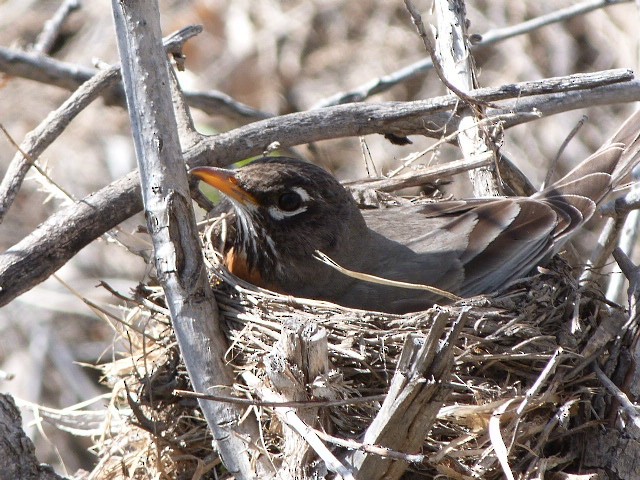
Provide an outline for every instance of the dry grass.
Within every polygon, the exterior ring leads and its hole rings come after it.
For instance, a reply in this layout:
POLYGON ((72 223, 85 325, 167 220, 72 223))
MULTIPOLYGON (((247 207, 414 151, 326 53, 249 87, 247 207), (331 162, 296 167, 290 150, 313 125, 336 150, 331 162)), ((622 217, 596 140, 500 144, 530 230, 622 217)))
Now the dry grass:
MULTIPOLYGON (((532 477, 576 461, 570 440, 578 433, 592 431, 594 410, 603 418, 606 405, 595 401, 601 389, 580 357, 606 341, 595 335, 612 315, 599 299, 577 286, 561 263, 498 298, 478 300, 459 344, 452 394, 425 446, 428 459, 420 468, 458 475, 500 476, 487 431, 493 410, 506 408, 500 426, 511 451, 512 466, 532 477), (532 396, 526 396, 547 365, 555 366, 532 396), (571 323, 580 323, 583 330, 569 331, 571 323)), ((95 447, 100 459, 98 470, 106 476, 147 478, 151 473, 196 475, 218 466, 194 400, 174 398, 168 388, 187 386, 183 367, 178 360, 159 292, 150 286, 140 291, 143 305, 129 304, 126 312, 109 311, 137 326, 127 329, 116 321, 96 321, 96 315, 62 287, 50 282, 0 311, 0 369, 19 374, 1 386, 23 400, 60 408, 89 399, 100 393, 91 374, 58 361, 60 351, 89 364, 104 364, 106 359, 120 359, 103 367, 112 402, 100 411, 106 426, 95 447), (125 381, 145 416, 159 423, 140 428, 126 398, 125 381), (153 434, 153 428, 166 427, 163 434, 153 434)), ((276 114, 308 108, 322 99, 357 86, 421 59, 425 54, 400 1, 196 1, 164 4, 164 31, 168 33, 190 23, 204 24, 205 33, 187 44, 187 69, 181 80, 193 89, 218 89, 254 107, 276 114)), ((261 377, 260 355, 276 341, 281 322, 293 317, 318 323, 330 333, 331 358, 342 375, 328 380, 340 396, 383 393, 407 332, 424 332, 436 314, 456 317, 458 305, 407 317, 386 317, 298 302, 240 286, 213 267, 222 277, 219 294, 233 346, 228 359, 261 377)), ((632 3, 604 9, 476 52, 482 87, 584 71, 636 66, 637 14, 632 3)), ((126 112, 99 104, 91 106, 43 156, 51 175, 79 198, 135 166, 126 112)), ((104 303, 92 286, 106 277, 122 291, 142 280, 148 284, 147 267, 122 248, 98 241, 73 260, 60 275, 85 296, 104 303)), ((543 119, 507 132, 503 149, 537 185, 543 179, 548 165, 583 111, 543 119)), ((55 57, 88 66, 94 57, 113 63, 118 60, 108 2, 93 2, 75 15, 64 32, 68 37, 55 57)), ((3 78, 0 87, 0 121, 19 141, 68 95, 65 91, 16 78, 3 78)), ((494 0, 467 3, 473 33, 514 24, 573 3, 569 1, 514 2, 494 0)), ((0 44, 29 45, 55 9, 54 2, 17 2, 0 2, 0 44)), ((27 183, 0 232, 0 245, 14 244, 63 203, 57 199, 42 206, 49 193, 32 182, 27 183)), ((626 115, 627 105, 589 110, 590 120, 562 155, 562 171, 594 151, 626 115)), ((344 178, 361 178, 366 170, 359 139, 342 139, 299 148, 300 152, 344 178)), ((51 442, 34 430, 41 461, 60 465, 55 443, 70 471, 93 467, 74 437, 48 432, 51 442)), ((377 408, 376 403, 330 409, 338 437, 354 438, 377 408)), ((407 100, 428 98, 445 92, 433 73, 376 96, 373 100, 407 100)), ((365 140, 379 170, 397 166, 396 159, 432 143, 416 137, 413 147, 397 147, 376 136, 365 140)), ((273 456, 278 454, 280 426, 263 407, 265 442, 273 456)), ((233 121, 196 114, 199 130, 212 133, 236 126, 233 121)), ((439 162, 459 156, 453 148, 443 148, 424 160, 439 162)), ((15 151, 8 143, 2 143, 0 163, 6 166, 15 151)), ((454 194, 463 195, 465 179, 456 178, 454 194)), ((593 245, 594 233, 586 233, 581 240, 593 245)), ((427 2, 415 2, 425 12, 427 2)))
MULTIPOLYGON (((455 321, 462 309, 472 305, 464 331, 457 341, 450 393, 423 447, 424 460, 413 464, 410 469, 430 475, 444 474, 458 478, 501 478, 502 474, 491 429, 509 446, 509 466, 522 478, 540 478, 547 470, 574 469, 581 462, 580 437, 591 435, 602 417, 602 388, 588 365, 592 354, 612 339, 614 330, 599 326, 617 326, 624 317, 620 309, 607 307, 598 291, 576 286, 567 263, 560 259, 496 297, 480 297, 423 312, 400 316, 352 310, 321 302, 295 299, 255 288, 234 278, 218 264, 216 252, 207 241, 210 268, 230 345, 227 358, 239 374, 248 370, 269 386, 264 365, 285 324, 300 323, 327 330, 331 372, 306 384, 310 400, 338 400, 385 394, 408 334, 426 335, 437 315, 455 321), (572 323, 581 326, 576 332, 568 331, 572 323)), ((128 419, 127 428, 108 429, 95 447, 101 462, 91 478, 196 478, 220 464, 211 446, 205 423, 193 398, 172 395, 173 390, 188 388, 188 380, 173 339, 159 288, 139 288, 131 321, 137 328, 124 328, 120 334, 130 342, 132 355, 102 367, 113 390, 113 402, 128 419)), ((357 441, 379 409, 380 400, 320 408, 326 430, 339 439, 357 441)), ((272 407, 247 407, 260 418, 262 447, 277 465, 282 454, 283 429, 272 407)), ((238 384, 234 396, 257 399, 259 394, 238 384)))

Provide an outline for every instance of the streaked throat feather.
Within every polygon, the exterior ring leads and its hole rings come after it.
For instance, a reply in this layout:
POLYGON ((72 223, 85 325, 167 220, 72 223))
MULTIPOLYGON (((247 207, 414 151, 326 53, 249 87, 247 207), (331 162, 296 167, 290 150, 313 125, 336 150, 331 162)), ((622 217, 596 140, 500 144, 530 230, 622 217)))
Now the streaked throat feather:
POLYGON ((237 233, 234 246, 244 253, 248 265, 247 266, 249 270, 258 269, 264 271, 271 271, 279 266, 279 258, 275 243, 257 218, 259 214, 257 209, 233 202, 236 211, 237 225, 237 233))

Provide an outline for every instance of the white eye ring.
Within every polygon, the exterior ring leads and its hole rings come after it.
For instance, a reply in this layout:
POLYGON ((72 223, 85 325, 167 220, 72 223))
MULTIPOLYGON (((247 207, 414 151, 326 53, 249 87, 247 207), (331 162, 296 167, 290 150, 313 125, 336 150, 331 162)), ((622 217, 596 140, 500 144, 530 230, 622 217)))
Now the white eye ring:
POLYGON ((271 217, 275 220, 280 220, 297 215, 306 211, 308 207, 306 204, 311 198, 307 191, 301 187, 293 187, 291 190, 298 194, 301 200, 301 206, 295 210, 289 211, 285 211, 274 205, 269 207, 268 211, 271 217))

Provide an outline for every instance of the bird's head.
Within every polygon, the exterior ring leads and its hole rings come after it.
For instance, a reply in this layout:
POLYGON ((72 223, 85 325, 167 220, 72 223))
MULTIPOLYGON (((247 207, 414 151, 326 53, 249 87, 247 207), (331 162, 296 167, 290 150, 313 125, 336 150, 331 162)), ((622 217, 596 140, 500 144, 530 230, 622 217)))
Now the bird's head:
POLYGON ((258 160, 236 170, 208 167, 197 167, 190 170, 191 174, 217 189, 229 199, 235 208, 237 220, 237 235, 233 246, 243 251, 250 269, 258 267, 263 272, 279 265, 301 261, 310 261, 315 249, 330 254, 346 238, 345 229, 347 225, 364 227, 364 221, 352 197, 333 176, 318 166, 298 160, 284 157, 271 157, 258 160))

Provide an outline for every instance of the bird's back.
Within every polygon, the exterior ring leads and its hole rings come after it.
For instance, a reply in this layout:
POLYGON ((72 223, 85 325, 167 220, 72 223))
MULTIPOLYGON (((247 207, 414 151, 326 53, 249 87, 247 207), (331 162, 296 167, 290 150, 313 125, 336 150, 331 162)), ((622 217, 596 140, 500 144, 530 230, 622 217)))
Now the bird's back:
MULTIPOLYGON (((551 186, 529 197, 515 197, 448 201, 431 204, 363 211, 363 215, 374 236, 384 237, 385 241, 372 242, 380 252, 367 252, 369 258, 378 260, 376 265, 370 264, 370 273, 394 280, 426 284, 463 296, 494 292, 517 278, 521 278, 560 250, 564 244, 594 213, 597 206, 638 161, 640 113, 635 113, 603 147, 551 186)), ((395 296, 391 293, 384 296, 373 294, 374 298, 394 299, 379 308, 396 312, 416 310, 416 306, 445 300, 434 294, 396 289, 395 296)), ((382 291, 380 286, 362 286, 360 290, 382 291)))

